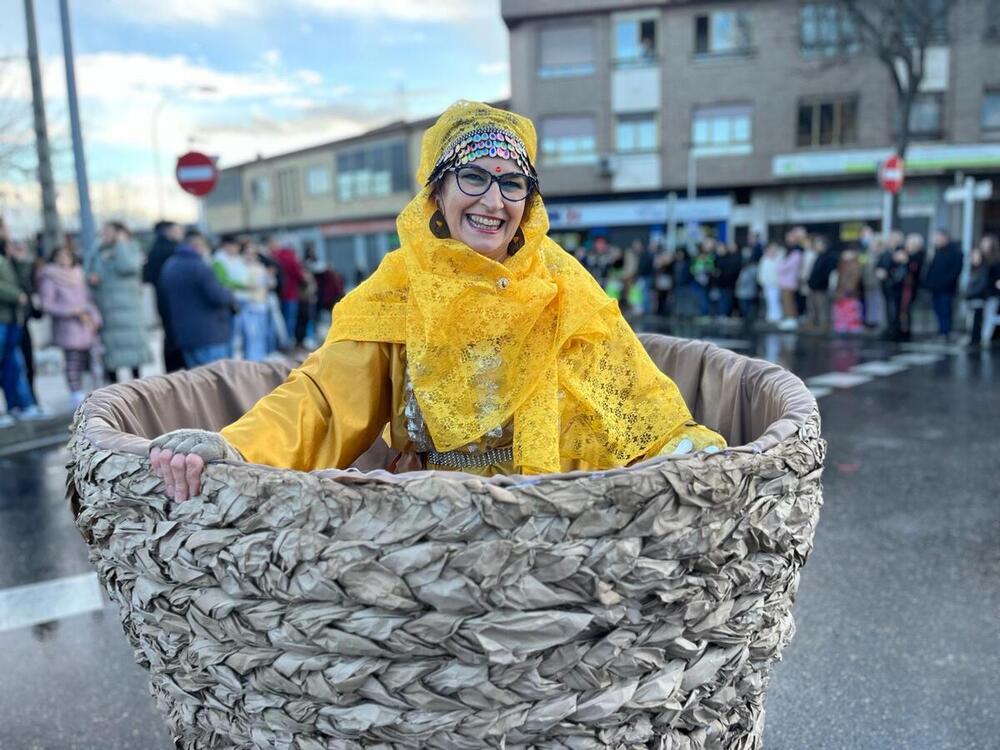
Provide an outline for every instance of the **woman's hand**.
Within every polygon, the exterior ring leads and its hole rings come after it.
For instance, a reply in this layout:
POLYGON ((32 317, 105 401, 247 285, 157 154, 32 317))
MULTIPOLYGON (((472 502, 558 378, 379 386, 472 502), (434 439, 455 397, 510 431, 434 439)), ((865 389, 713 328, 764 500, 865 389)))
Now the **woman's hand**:
POLYGON ((199 493, 201 489, 201 477, 207 462, 223 460, 243 461, 243 457, 219 433, 193 429, 180 429, 160 436, 151 441, 149 455, 150 466, 154 474, 164 480, 166 493, 177 502, 183 502, 199 493))

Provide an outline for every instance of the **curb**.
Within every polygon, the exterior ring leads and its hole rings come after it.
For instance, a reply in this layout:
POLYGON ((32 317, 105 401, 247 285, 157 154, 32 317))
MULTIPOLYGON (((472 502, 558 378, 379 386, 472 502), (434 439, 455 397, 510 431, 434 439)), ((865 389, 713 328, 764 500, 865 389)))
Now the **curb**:
POLYGON ((69 429, 72 419, 72 413, 62 413, 43 420, 25 421, 6 428, 0 429, 0 457, 7 456, 39 448, 69 442, 69 429))

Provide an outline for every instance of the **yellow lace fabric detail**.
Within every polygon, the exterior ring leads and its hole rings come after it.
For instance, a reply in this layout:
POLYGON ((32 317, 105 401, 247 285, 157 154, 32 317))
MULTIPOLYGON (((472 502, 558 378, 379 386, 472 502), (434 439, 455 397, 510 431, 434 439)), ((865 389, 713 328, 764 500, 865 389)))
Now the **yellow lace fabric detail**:
MULTIPOLYGON (((437 451, 453 450, 479 439, 486 433, 514 419, 514 465, 522 473, 559 472, 560 458, 579 459, 599 469, 625 465, 656 450, 692 417, 674 383, 657 369, 611 299, 575 259, 547 237, 548 218, 541 196, 533 194, 522 221, 525 245, 503 263, 494 262, 457 241, 436 239, 428 227, 435 208, 429 187, 423 187, 396 220, 402 248, 388 254, 374 274, 335 306, 329 339, 404 343, 414 393, 437 451)), ((527 119, 477 103, 459 103, 448 110, 424 136, 418 179, 427 177, 443 147, 461 133, 460 123, 470 128, 494 123, 521 136, 533 160, 536 146, 534 128, 527 119)))

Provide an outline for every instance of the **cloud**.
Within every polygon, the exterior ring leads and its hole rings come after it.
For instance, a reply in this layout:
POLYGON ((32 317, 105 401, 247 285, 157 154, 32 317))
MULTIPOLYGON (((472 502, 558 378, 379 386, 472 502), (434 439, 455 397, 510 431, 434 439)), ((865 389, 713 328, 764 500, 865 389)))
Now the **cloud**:
POLYGON ((435 0, 431 2, 418 2, 414 0, 291 0, 293 5, 307 11, 314 11, 325 15, 412 22, 416 23, 459 22, 484 15, 488 12, 497 12, 493 4, 482 0, 435 0))
POLYGON ((507 73, 508 69, 508 63, 505 61, 497 61, 497 62, 478 64, 476 69, 479 74, 489 76, 499 75, 507 73))
POLYGON ((305 110, 316 108, 319 104, 315 99, 307 97, 295 96, 288 96, 286 97, 280 97, 272 100, 274 106, 284 109, 305 110))
POLYGON ((94 16, 117 17, 144 25, 197 25, 216 26, 225 25, 260 16, 272 3, 268 0, 89 0, 86 11, 94 16))
MULTIPOLYGON (((291 71, 268 69, 236 74, 193 61, 183 55, 157 56, 134 53, 106 52, 77 56, 77 76, 89 170, 96 209, 105 214, 117 212, 135 222, 156 216, 156 173, 167 194, 168 208, 175 216, 187 216, 194 203, 176 187, 173 172, 175 157, 193 146, 219 157, 222 165, 251 160, 258 154, 272 155, 354 135, 392 118, 387 105, 354 97, 352 85, 327 83, 320 72, 306 68, 291 71), (152 129, 155 118, 159 159, 154 158, 152 129)), ((60 184, 60 212, 68 216, 76 210, 67 132, 60 103, 65 100, 65 81, 61 57, 43 59, 43 78, 49 113, 50 136, 56 155, 56 179, 60 184)), ((0 195, 0 205, 9 213, 18 204, 29 206, 20 223, 31 223, 36 215, 32 180, 26 177, 16 190, 9 184, 0 195)), ((30 105, 30 86, 23 65, 17 74, 4 82, 0 112, 12 105, 22 109, 30 105)), ((13 139, 12 130, 5 130, 0 144, 13 139)))
POLYGON ((297 71, 293 74, 296 79, 304 85, 312 87, 320 86, 323 82, 323 75, 317 71, 309 69, 302 69, 297 71))
MULTIPOLYGON (((155 56, 142 53, 100 52, 76 56, 77 90, 81 100, 99 101, 117 105, 140 102, 150 105, 165 97, 174 101, 183 100, 215 103, 296 95, 304 86, 312 88, 323 84, 323 74, 311 69, 234 72, 224 71, 194 61, 183 55, 155 56)), ((63 99, 66 93, 62 59, 50 56, 43 63, 44 88, 47 99, 63 99)), ((30 87, 27 71, 21 68, 5 93, 12 99, 30 101, 30 87)))
POLYGON ((422 45, 428 43, 430 37, 424 32, 408 28, 404 30, 394 30, 387 28, 381 30, 374 40, 379 46, 393 47, 422 45))
MULTIPOLYGON (((498 13, 494 3, 477 0, 435 0, 428 2, 412 0, 118 0, 91 0, 87 5, 87 12, 97 17, 117 17, 148 26, 172 26, 195 25, 214 27, 228 26, 250 19, 258 19, 276 16, 287 17, 289 13, 313 14, 331 17, 346 17, 367 20, 400 21, 415 23, 454 23, 498 13)), ((310 32, 312 28, 306 20, 300 24, 300 30, 305 24, 310 32)))

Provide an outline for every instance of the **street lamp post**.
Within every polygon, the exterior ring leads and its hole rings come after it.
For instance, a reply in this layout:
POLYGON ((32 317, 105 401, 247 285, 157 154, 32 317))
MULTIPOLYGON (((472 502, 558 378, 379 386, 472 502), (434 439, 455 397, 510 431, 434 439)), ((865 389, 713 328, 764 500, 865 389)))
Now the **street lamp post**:
MULTIPOLYGON (((158 124, 160 115, 169 98, 164 94, 154 107, 151 125, 151 136, 153 153, 154 175, 157 197, 158 212, 160 220, 164 219, 165 215, 164 189, 162 179, 160 150, 158 132, 158 124)), ((185 92, 196 91, 202 93, 217 93, 218 89, 211 85, 199 85, 185 88, 185 92)))
POLYGON ((165 210, 160 158, 160 154, 158 134, 158 120, 163 107, 168 100, 166 96, 162 96, 153 111, 152 124, 152 138, 154 169, 154 178, 157 197, 158 215, 158 220, 163 220, 165 216, 165 210))
MULTIPOLYGON (((697 196, 697 146, 692 142, 689 147, 687 174, 687 194, 686 196, 690 210, 694 212, 694 202, 697 196)), ((687 247, 689 252, 693 252, 694 248, 695 240, 691 231, 690 224, 686 228, 687 247)))

